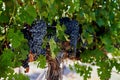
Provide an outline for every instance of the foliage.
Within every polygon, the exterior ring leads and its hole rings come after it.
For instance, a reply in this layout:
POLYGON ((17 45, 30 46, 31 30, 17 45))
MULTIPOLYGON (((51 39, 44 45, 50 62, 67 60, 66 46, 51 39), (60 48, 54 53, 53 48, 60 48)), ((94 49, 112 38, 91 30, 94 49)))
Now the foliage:
MULTIPOLYGON (((80 51, 80 57, 82 62, 86 62, 92 64, 94 61, 95 65, 99 66, 98 73, 99 77, 100 76, 101 80, 109 79, 111 74, 110 73, 113 67, 115 66, 118 71, 120 71, 119 63, 118 62, 119 60, 114 58, 114 56, 120 56, 120 47, 119 49, 120 43, 120 5, 119 7, 120 0, 68 0, 0 0, 0 64, 1 62, 0 69, 0 77, 7 77, 7 75, 6 74, 10 72, 12 66, 13 67, 20 66, 22 60, 24 60, 29 50, 29 48, 27 44, 27 40, 24 37, 21 31, 24 27, 24 24, 29 24, 30 26, 37 16, 41 19, 43 19, 48 23, 52 24, 52 20, 58 22, 61 17, 68 17, 72 19, 76 19, 82 27, 81 26, 82 31, 79 38, 80 38, 77 49, 80 51), (112 59, 109 59, 108 54, 106 53, 110 53, 113 57, 112 59), (83 45, 86 44, 85 46, 83 45)), ((56 54, 58 51, 58 44, 51 39, 49 43, 50 43, 50 48, 52 52, 52 53, 56 54)), ((58 30, 57 36, 60 36, 60 40, 62 36, 62 38, 66 38, 66 34, 64 34, 62 29, 60 29, 59 24, 60 23, 57 23, 57 32, 58 30)), ((86 73, 84 74, 89 74, 89 72, 87 71, 80 70, 80 71, 86 73)), ((78 66, 75 64, 77 70, 77 68, 82 69, 82 67, 78 66)), ((86 75, 85 80, 87 76, 86 75)))
POLYGON ((9 76, 9 79, 7 80, 13 80, 11 79, 16 80, 24 80, 22 79, 27 80, 29 80, 29 77, 24 75, 25 74, 23 74, 19 73, 21 74, 16 74, 9 76))
POLYGON ((43 55, 39 55, 41 56, 37 59, 39 63, 38 62, 38 67, 43 68, 47 67, 46 66, 46 59, 43 55))
POLYGON ((74 68, 70 65, 70 68, 71 70, 74 70, 81 75, 80 76, 83 76, 84 77, 84 80, 86 80, 91 77, 91 71, 92 71, 92 68, 89 66, 79 64, 78 62, 77 63, 74 63, 74 68), (75 68, 75 69, 74 69, 75 68))
POLYGON ((8 74, 6 73, 13 72, 9 66, 13 66, 12 63, 13 65, 12 59, 14 55, 12 51, 8 49, 6 51, 5 49, 3 53, 0 57, 0 63, 3 65, 0 65, 0 70, 1 68, 0 73, 1 78, 2 76, 6 76, 8 74), (6 62, 7 62, 7 63, 6 64, 6 62))
POLYGON ((52 54, 52 56, 54 59, 56 55, 57 57, 57 55, 56 52, 57 54, 60 50, 59 51, 59 46, 57 46, 56 41, 55 43, 54 39, 50 39, 49 43, 50 45, 50 50, 52 54))

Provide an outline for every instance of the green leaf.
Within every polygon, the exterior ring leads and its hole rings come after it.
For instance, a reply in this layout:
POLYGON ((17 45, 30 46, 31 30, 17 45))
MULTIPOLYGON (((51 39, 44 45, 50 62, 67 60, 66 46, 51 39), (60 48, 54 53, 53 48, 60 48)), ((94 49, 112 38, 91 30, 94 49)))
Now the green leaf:
POLYGON ((9 29, 8 34, 7 36, 11 43, 14 48, 16 48, 20 46, 21 45, 21 41, 25 40, 24 39, 24 37, 23 34, 19 31, 21 30, 17 30, 15 33, 14 29, 9 29))
POLYGON ((94 31, 92 27, 93 26, 86 27, 85 25, 82 35, 86 38, 84 39, 87 39, 88 44, 92 44, 93 42, 93 37, 94 39, 93 35, 91 35, 94 31), (86 29, 87 28, 87 31, 86 29))
POLYGON ((77 11, 79 11, 80 7, 80 0, 75 0, 74 5, 75 7, 73 8, 77 11))
POLYGON ((111 72, 113 67, 112 63, 113 64, 110 60, 103 60, 105 61, 96 62, 100 64, 98 64, 99 68, 97 69, 98 75, 98 77, 99 75, 101 80, 106 80, 110 78, 111 76, 111 72))
POLYGON ((0 0, 0 5, 2 2, 2 0, 0 0))
POLYGON ((23 23, 27 23, 31 25, 31 24, 37 16, 35 8, 32 6, 29 5, 27 6, 26 7, 21 9, 21 12, 19 16, 21 22, 23 23))
POLYGON ((28 14, 34 18, 37 17, 36 11, 34 7, 32 5, 28 5, 25 9, 25 10, 28 14))
POLYGON ((75 71, 81 75, 79 76, 83 76, 84 78, 84 80, 86 80, 92 76, 90 76, 92 69, 92 68, 88 66, 82 65, 78 64, 80 63, 75 63, 74 66, 75 71))
POLYGON ((46 57, 42 55, 41 54, 37 60, 39 63, 38 62, 38 67, 43 68, 47 67, 46 66, 46 57))
POLYGON ((96 21, 95 12, 90 12, 90 14, 91 20, 96 21))
POLYGON ((114 60, 113 66, 114 65, 118 73, 119 71, 120 73, 120 63, 114 60))
POLYGON ((13 80, 11 79, 18 80, 29 80, 29 77, 21 73, 19 74, 14 73, 16 74, 14 74, 9 76, 9 80, 13 80))
POLYGON ((0 11, 0 16, 2 12, 3 11, 0 11))
POLYGON ((4 50, 2 55, 0 55, 0 64, 1 62, 0 69, 1 69, 0 72, 0 77, 3 77, 7 75, 8 72, 9 74, 11 70, 10 67, 14 66, 12 64, 14 63, 12 62, 14 54, 13 53, 10 49, 6 49, 4 50), (7 62, 7 63, 6 64, 6 62, 7 62))
POLYGON ((0 36, 0 41, 2 41, 5 37, 6 36, 0 36))
POLYGON ((49 0, 52 5, 54 2, 54 0, 49 0))
POLYGON ((89 7, 92 7, 93 3, 93 0, 86 0, 86 4, 87 3, 89 7))
POLYGON ((115 50, 114 46, 109 44, 110 45, 105 45, 105 49, 109 52, 113 53, 115 50))
POLYGON ((57 36, 60 40, 64 41, 64 40, 68 41, 68 35, 65 34, 65 30, 66 30, 65 26, 62 26, 62 27, 59 25, 56 26, 57 30, 56 28, 57 32, 56 30, 57 34, 57 36))
POLYGON ((97 23, 100 27, 104 25, 105 24, 102 18, 98 18, 100 19, 97 19, 97 23))
POLYGON ((20 21, 23 23, 26 23, 31 24, 33 22, 34 18, 31 16, 25 11, 24 11, 18 16, 20 17, 20 21))
POLYGON ((74 7, 73 3, 70 7, 69 11, 70 13, 74 13, 75 9, 74 11, 74 7))
POLYGON ((48 13, 45 11, 44 11, 40 14, 43 16, 47 18, 48 17, 48 13))
POLYGON ((112 41, 109 35, 103 35, 105 36, 101 37, 102 43, 106 45, 111 45, 112 43, 112 41))
POLYGON ((52 54, 52 56, 54 59, 59 51, 59 48, 57 44, 56 43, 53 38, 52 39, 51 38, 49 42, 50 46, 50 50, 52 54))
POLYGON ((109 16, 110 21, 114 20, 115 15, 112 11, 111 13, 110 11, 109 16))
POLYGON ((91 63, 92 62, 96 62, 94 61, 99 60, 104 57, 105 57, 104 53, 102 53, 104 52, 98 49, 94 49, 96 50, 85 50, 83 54, 81 54, 81 61, 84 62, 91 63))
POLYGON ((88 35, 90 36, 87 37, 88 44, 92 44, 93 42, 93 36, 88 35))
POLYGON ((119 28, 120 30, 120 20, 117 24, 117 28, 119 28))
POLYGON ((8 23, 10 18, 10 16, 6 13, 8 12, 3 11, 0 16, 0 22, 3 23, 8 23))

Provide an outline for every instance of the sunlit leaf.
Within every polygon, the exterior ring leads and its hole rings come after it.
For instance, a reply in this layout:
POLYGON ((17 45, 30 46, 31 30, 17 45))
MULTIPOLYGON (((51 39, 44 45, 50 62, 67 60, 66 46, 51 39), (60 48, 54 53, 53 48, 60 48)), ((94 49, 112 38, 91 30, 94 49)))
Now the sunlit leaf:
POLYGON ((65 34, 65 30, 66 30, 65 26, 62 26, 62 27, 59 25, 56 26, 57 30, 56 33, 57 31, 57 36, 59 39, 64 41, 65 40, 69 41, 68 40, 68 35, 65 34))
POLYGON ((51 38, 49 42, 50 46, 50 50, 52 54, 52 57, 55 58, 55 57, 59 51, 59 47, 58 46, 54 40, 53 37, 52 40, 51 38))
POLYGON ((47 67, 46 66, 46 57, 42 55, 41 54, 37 60, 38 62, 39 60, 38 67, 43 68, 47 67))

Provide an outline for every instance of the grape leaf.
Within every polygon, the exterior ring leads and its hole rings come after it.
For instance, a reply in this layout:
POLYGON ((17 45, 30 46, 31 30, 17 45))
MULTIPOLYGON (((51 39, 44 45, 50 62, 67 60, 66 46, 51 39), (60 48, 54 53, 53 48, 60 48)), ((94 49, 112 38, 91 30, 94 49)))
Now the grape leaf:
POLYGON ((68 41, 68 35, 67 35, 64 33, 66 29, 66 27, 64 26, 60 27, 62 26, 58 25, 56 26, 57 30, 56 28, 57 36, 58 38, 63 41, 66 40, 68 41))
POLYGON ((12 75, 9 75, 9 80, 13 80, 11 79, 18 80, 29 80, 29 77, 21 73, 19 74, 16 73, 12 75))
POLYGON ((3 11, 0 16, 0 22, 3 23, 8 23, 10 18, 8 14, 4 11, 3 11))
POLYGON ((105 24, 102 18, 98 18, 100 19, 97 19, 97 23, 100 27, 104 25, 105 24))
POLYGON ((14 56, 13 52, 9 49, 5 49, 3 52, 3 53, 0 57, 0 64, 1 62, 0 69, 1 69, 0 73, 0 77, 3 77, 7 75, 7 72, 8 74, 10 70, 11 71, 10 67, 14 66, 12 64, 14 63, 12 61, 14 56), (6 62, 7 62, 7 63, 6 64, 6 62), (8 66, 9 66, 9 67, 8 68, 8 66))
POLYGON ((32 6, 28 5, 27 7, 21 9, 21 12, 19 16, 20 17, 20 21, 24 23, 27 22, 25 23, 31 24, 37 16, 35 8, 32 6))
POLYGON ((46 60, 45 56, 42 55, 41 54, 37 60, 38 62, 39 60, 38 67, 43 68, 45 68, 46 64, 46 60))
POLYGON ((33 17, 33 20, 36 16, 37 17, 36 11, 34 7, 29 5, 25 8, 25 10, 29 15, 33 17))
POLYGON ((52 54, 52 57, 55 58, 55 57, 59 51, 59 47, 58 46, 54 40, 53 37, 52 40, 51 38, 49 42, 50 46, 50 50, 52 54))
POLYGON ((93 3, 93 0, 86 0, 86 4, 87 3, 89 7, 92 7, 93 3))
POLYGON ((0 36, 0 41, 2 41, 5 37, 6 36, 0 36))
POLYGON ((20 31, 21 30, 19 30, 15 32, 14 29, 9 29, 8 34, 7 36, 11 43, 14 48, 16 48, 20 46, 21 45, 21 41, 24 40, 24 36, 23 35, 20 31))
POLYGON ((0 5, 2 2, 2 0, 0 0, 0 5))

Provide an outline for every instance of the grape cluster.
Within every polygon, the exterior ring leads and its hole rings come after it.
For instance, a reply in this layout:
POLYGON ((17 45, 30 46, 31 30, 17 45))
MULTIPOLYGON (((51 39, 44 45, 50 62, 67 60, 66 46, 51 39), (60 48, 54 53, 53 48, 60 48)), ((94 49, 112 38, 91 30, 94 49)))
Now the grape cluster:
MULTIPOLYGON (((28 44, 30 48, 30 51, 33 51, 31 52, 36 54, 36 58, 41 54, 45 55, 46 52, 45 49, 42 48, 42 45, 43 39, 47 32, 47 27, 46 23, 42 20, 35 20, 31 26, 27 25, 25 25, 24 29, 21 30, 24 35, 24 37, 28 40, 28 44)), ((29 67, 28 63, 29 59, 28 55, 26 59, 22 61, 22 66, 25 68, 29 67)))
POLYGON ((77 43, 77 42, 79 35, 79 23, 75 20, 71 20, 70 18, 66 17, 60 19, 60 23, 61 25, 65 25, 66 27, 66 29, 65 33, 69 35, 70 35, 70 41, 71 47, 72 45, 74 49, 74 53, 76 53, 77 43))
POLYGON ((47 27, 46 23, 42 20, 37 20, 32 24, 32 28, 30 30, 31 35, 32 39, 29 40, 29 43, 30 49, 32 52, 37 54, 37 55, 41 54, 45 54, 45 50, 43 48, 42 50, 42 45, 43 39, 45 36, 47 32, 47 27))

